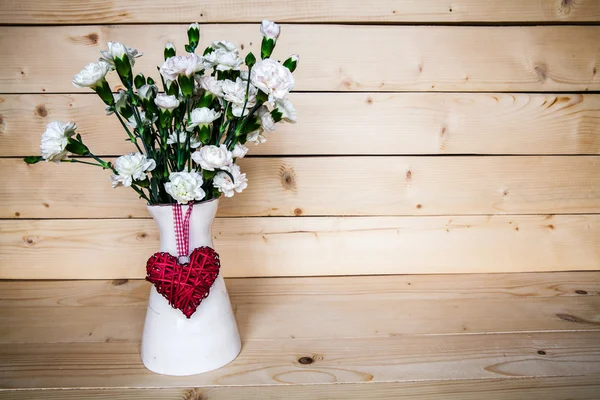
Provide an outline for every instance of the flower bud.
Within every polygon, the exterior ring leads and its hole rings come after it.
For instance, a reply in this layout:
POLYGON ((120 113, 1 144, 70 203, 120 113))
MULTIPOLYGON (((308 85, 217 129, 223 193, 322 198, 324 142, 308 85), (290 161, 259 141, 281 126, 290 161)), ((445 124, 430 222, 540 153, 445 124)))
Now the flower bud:
POLYGON ((176 50, 174 45, 172 42, 168 42, 165 44, 164 53, 164 59, 166 60, 171 57, 174 57, 176 54, 176 50))
POLYGON ((187 31, 189 45, 191 49, 190 53, 194 51, 198 44, 200 35, 199 32, 199 25, 198 23, 194 23, 189 26, 189 27, 187 31))
POLYGON ((299 61, 299 57, 297 54, 293 54, 291 57, 284 61, 283 65, 291 71, 289 72, 294 72, 296 68, 299 61))
POLYGON ((260 30, 262 35, 268 38, 276 41, 280 33, 280 26, 274 22, 266 20, 262 20, 261 26, 260 30))

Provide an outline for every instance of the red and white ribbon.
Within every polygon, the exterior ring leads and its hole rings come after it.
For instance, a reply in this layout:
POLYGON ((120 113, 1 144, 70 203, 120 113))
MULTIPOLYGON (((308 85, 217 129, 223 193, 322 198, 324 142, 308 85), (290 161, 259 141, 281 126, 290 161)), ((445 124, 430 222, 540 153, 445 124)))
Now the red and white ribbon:
POLYGON ((183 264, 189 262, 189 241, 190 219, 194 203, 190 202, 184 218, 182 214, 182 204, 173 204, 173 210, 174 224, 177 247, 178 263, 183 264))

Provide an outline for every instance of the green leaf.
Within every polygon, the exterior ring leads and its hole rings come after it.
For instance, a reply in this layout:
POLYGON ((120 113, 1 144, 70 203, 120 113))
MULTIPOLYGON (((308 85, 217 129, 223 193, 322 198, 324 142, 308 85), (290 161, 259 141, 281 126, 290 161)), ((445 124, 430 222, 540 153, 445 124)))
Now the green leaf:
POLYGON ((213 48, 210 46, 206 48, 203 53, 203 56, 205 56, 213 52, 213 48))
POLYGON ((156 84, 155 83, 155 81, 150 77, 148 77, 147 80, 147 84, 152 85, 156 84))
POLYGON ((43 160, 43 157, 39 156, 28 156, 23 159, 25 163, 30 164, 35 164, 43 160))
POLYGON ((67 150, 72 153, 78 155, 88 155, 89 153, 89 149, 83 143, 73 139, 69 139, 66 149, 67 150))
POLYGON ((145 180, 141 181, 135 181, 135 184, 143 188, 148 188, 150 185, 150 183, 148 179, 146 178, 145 180))
POLYGON ((204 180, 208 180, 213 179, 216 174, 217 171, 213 171, 203 170, 203 176, 204 180))
POLYGON ((280 122, 282 118, 282 114, 283 115, 279 110, 275 109, 272 112, 271 110, 271 115, 275 122, 280 122))
POLYGON ((236 133, 236 136, 240 136, 245 135, 258 129, 262 126, 261 125, 259 121, 259 117, 254 116, 249 119, 246 122, 240 131, 236 133))
POLYGON ((183 47, 185 48, 186 52, 191 53, 193 53, 193 51, 191 47, 189 47, 191 46, 187 44, 183 47))
POLYGON ((211 138, 211 133, 210 128, 208 125, 204 125, 200 127, 199 139, 202 143, 203 144, 208 144, 211 138))
POLYGON ((268 95, 264 92, 262 90, 258 90, 257 95, 257 100, 259 103, 263 103, 267 101, 268 99, 268 95))
POLYGON ((251 68, 255 65, 256 61, 256 59, 252 52, 249 52, 246 57, 245 60, 245 64, 250 68, 251 68))

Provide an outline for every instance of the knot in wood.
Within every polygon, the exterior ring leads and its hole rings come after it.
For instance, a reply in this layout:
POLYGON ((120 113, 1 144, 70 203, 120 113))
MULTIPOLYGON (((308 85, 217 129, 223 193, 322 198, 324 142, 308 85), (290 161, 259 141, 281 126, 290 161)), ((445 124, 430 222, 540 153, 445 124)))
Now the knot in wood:
POLYGON ((305 365, 312 364, 314 361, 312 357, 302 357, 298 359, 298 361, 299 363, 305 365))

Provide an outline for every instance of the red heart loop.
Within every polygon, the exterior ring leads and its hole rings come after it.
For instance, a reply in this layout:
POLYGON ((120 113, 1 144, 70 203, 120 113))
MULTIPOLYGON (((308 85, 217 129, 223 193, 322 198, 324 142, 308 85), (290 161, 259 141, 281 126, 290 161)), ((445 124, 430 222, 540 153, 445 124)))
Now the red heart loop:
POLYGON ((158 292, 166 298, 172 307, 181 310, 187 318, 191 317, 204 298, 209 295, 210 289, 219 274, 220 262, 218 253, 210 247, 198 247, 191 253, 189 263, 179 265, 177 258, 165 252, 157 252, 148 259, 146 268, 147 272, 146 280, 153 284, 158 292))

